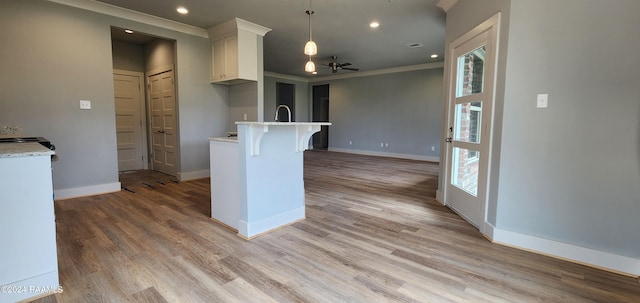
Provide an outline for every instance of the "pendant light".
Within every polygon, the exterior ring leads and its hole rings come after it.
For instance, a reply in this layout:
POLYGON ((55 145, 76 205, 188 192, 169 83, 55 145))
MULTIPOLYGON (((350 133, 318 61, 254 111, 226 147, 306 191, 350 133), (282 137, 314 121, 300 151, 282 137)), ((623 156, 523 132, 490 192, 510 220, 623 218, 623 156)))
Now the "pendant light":
POLYGON ((305 67, 305 71, 307 72, 311 72, 311 73, 315 72, 315 65, 313 61, 312 60, 311 56, 309 56, 309 60, 306 64, 305 67))
POLYGON ((316 55, 317 53, 317 46, 316 44, 312 39, 311 16, 314 12, 311 7, 311 0, 309 2, 309 10, 306 11, 306 15, 307 13, 309 17, 309 41, 307 41, 304 47, 304 54, 309 56, 316 55))

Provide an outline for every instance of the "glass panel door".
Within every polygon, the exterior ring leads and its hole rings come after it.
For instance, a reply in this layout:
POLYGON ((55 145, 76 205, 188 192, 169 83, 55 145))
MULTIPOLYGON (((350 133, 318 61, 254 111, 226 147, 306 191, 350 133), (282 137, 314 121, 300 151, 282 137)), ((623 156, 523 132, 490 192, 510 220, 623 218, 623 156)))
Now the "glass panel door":
POLYGON ((448 74, 446 95, 447 105, 446 156, 446 168, 442 179, 443 187, 442 199, 445 204, 484 233, 489 226, 486 221, 489 180, 489 172, 491 153, 492 116, 495 93, 494 89, 496 70, 496 62, 500 14, 496 14, 449 44, 447 51, 448 56, 447 67, 448 74))
POLYGON ((451 184, 477 198, 478 190, 478 178, 481 137, 482 105, 483 107, 482 95, 484 88, 484 71, 486 52, 486 44, 457 58, 456 97, 454 111, 453 135, 452 140, 453 145, 451 177, 451 184))

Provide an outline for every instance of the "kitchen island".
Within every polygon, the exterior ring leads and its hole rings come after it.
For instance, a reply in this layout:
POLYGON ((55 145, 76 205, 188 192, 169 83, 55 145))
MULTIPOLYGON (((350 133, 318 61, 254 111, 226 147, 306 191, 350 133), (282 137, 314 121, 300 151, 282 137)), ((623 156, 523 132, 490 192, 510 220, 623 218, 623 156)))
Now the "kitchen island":
POLYGON ((305 207, 303 169, 303 151, 309 147, 309 140, 314 133, 320 131, 321 125, 332 125, 328 122, 237 122, 238 138, 210 138, 210 161, 212 218, 234 230, 241 238, 250 239, 276 228, 296 222, 305 218, 305 207))
POLYGON ((47 295, 61 291, 59 285, 56 243, 56 232, 52 181, 51 156, 55 152, 37 143, 0 143, 0 237, 2 244, 0 251, 0 285, 2 289, 0 293, 0 302, 14 302, 47 295))

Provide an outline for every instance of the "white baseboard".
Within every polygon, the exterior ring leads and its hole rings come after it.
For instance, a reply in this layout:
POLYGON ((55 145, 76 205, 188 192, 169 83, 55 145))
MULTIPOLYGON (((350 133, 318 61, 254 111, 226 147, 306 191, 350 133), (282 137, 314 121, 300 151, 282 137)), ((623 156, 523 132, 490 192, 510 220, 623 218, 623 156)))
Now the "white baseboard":
POLYGON ((542 254, 574 262, 585 265, 636 277, 640 276, 640 260, 628 257, 592 249, 527 235, 490 226, 485 229, 492 241, 496 243, 542 254))
POLYGON ((177 179, 180 181, 186 181, 198 179, 206 178, 210 177, 210 170, 206 169, 208 170, 204 170, 189 172, 178 172, 177 175, 177 179))
POLYGON ((445 205, 444 203, 443 192, 439 190, 436 190, 436 195, 435 200, 439 203, 443 205, 445 205))
POLYGON ((36 276, 30 277, 20 281, 17 281, 2 285, 2 289, 3 291, 0 300, 0 302, 31 302, 31 301, 51 294, 60 293, 63 289, 59 282, 59 273, 56 267, 56 270, 40 274, 36 276), (5 292, 4 289, 13 289, 16 291, 10 292, 5 292))
POLYGON ((396 158, 415 160, 423 161, 436 162, 440 161, 439 157, 421 155, 407 154, 396 153, 384 152, 373 151, 352 149, 336 148, 329 147, 328 150, 331 151, 347 153, 374 156, 378 156, 396 158))
POLYGON ((305 207, 303 206, 266 218, 252 222, 247 222, 243 220, 239 220, 238 232, 239 236, 246 239, 250 239, 277 228, 292 224, 305 218, 305 207))
POLYGON ((121 182, 116 182, 114 183, 102 184, 75 188, 63 189, 54 190, 54 200, 60 200, 73 198, 87 196, 109 193, 121 191, 121 182))

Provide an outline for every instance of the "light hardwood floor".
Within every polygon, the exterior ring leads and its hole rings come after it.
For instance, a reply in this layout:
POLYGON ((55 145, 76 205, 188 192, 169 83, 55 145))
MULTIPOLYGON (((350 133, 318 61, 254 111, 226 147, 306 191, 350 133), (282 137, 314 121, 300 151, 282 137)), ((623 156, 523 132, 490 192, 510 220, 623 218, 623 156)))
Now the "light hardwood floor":
POLYGON ((168 184, 152 188, 141 186, 133 193, 128 191, 56 202, 60 281, 65 292, 40 299, 35 302, 640 302, 640 282, 636 279, 490 243, 475 229, 447 208, 434 201, 438 165, 426 162, 313 151, 306 151, 305 156, 305 178, 307 219, 249 241, 244 240, 210 220, 209 179, 168 184))

